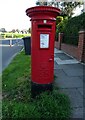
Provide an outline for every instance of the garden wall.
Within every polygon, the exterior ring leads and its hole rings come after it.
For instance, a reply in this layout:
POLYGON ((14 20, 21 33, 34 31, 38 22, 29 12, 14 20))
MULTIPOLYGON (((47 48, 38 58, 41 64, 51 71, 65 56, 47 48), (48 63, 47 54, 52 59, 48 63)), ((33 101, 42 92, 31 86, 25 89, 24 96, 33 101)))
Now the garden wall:
POLYGON ((78 46, 69 45, 69 44, 62 43, 63 35, 63 33, 59 33, 58 37, 58 41, 55 41, 55 47, 60 50, 62 50, 70 55, 74 57, 78 60, 82 62, 85 62, 85 31, 83 30, 84 31, 80 31, 79 34, 78 46))

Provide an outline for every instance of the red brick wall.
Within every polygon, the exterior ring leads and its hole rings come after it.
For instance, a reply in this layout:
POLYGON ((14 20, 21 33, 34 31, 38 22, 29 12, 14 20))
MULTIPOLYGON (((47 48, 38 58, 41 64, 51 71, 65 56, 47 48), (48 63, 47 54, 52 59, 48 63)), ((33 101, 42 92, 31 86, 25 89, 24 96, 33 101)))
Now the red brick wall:
MULTIPOLYGON (((65 44, 61 44, 61 50, 62 50, 72 56, 78 59, 78 47, 73 46, 71 45, 65 44)), ((58 50, 59 45, 59 44, 60 43, 55 41, 55 46, 58 50)))
POLYGON ((79 34, 79 41, 78 46, 74 46, 66 44, 64 44, 62 43, 62 39, 60 39, 61 38, 63 37, 61 37, 60 36, 61 35, 62 36, 62 34, 60 34, 59 33, 59 40, 57 41, 55 41, 55 47, 58 49, 60 49, 72 56, 79 60, 80 61, 81 61, 85 62, 85 31, 80 31, 79 34), (60 46, 60 44, 61 44, 61 45, 60 46))
POLYGON ((59 42, 55 41, 55 48, 59 49, 59 42))
POLYGON ((78 50, 78 58, 80 61, 84 61, 85 63, 85 31, 80 31, 79 33, 79 37, 78 50))

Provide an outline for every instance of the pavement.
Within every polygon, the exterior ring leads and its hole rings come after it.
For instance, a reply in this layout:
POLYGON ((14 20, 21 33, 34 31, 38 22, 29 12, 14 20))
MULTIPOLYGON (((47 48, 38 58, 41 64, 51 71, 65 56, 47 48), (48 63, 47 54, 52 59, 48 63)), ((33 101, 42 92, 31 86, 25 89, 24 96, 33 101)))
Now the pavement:
POLYGON ((73 118, 77 119, 76 120, 80 118, 81 119, 85 119, 84 116, 85 118, 84 113, 85 115, 84 102, 85 98, 84 93, 84 89, 85 85, 84 87, 85 83, 84 85, 85 81, 84 83, 85 73, 84 75, 85 68, 85 64, 83 64, 78 61, 74 58, 72 57, 60 50, 57 50, 55 47, 54 54, 54 62, 55 60, 54 64, 55 62, 54 67, 54 72, 57 77, 55 81, 57 86, 59 86, 59 87, 61 91, 69 96, 71 103, 72 113, 71 118, 75 119, 73 118))

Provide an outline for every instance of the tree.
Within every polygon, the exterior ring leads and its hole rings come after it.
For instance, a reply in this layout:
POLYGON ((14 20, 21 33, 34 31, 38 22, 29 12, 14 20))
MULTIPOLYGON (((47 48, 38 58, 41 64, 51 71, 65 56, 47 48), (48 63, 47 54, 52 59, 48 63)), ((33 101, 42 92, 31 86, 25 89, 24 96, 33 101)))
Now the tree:
POLYGON ((48 3, 49 6, 58 7, 59 9, 59 4, 61 3, 57 0, 52 0, 49 2, 48 3))
POLYGON ((29 33, 31 33, 31 28, 30 28, 26 31, 29 33))
POLYGON ((2 32, 6 32, 6 29, 5 28, 1 28, 0 31, 2 32))
POLYGON ((36 5, 41 6, 39 5, 51 6, 58 7, 59 4, 57 3, 60 3, 55 0, 51 0, 49 3, 48 0, 37 0, 36 5))
POLYGON ((61 16, 57 16, 56 21, 56 25, 57 25, 61 22, 63 21, 63 17, 61 16))
POLYGON ((19 33, 21 31, 19 29, 15 29, 17 30, 15 31, 19 33))
POLYGON ((73 16, 71 15, 75 14, 73 12, 78 5, 79 7, 84 3, 82 2, 62 2, 61 1, 60 6, 62 12, 61 15, 64 16, 68 16, 69 18, 73 16))
POLYGON ((72 16, 74 13, 73 12, 78 5, 79 7, 84 4, 82 1, 83 0, 77 0, 80 2, 66 2, 66 0, 63 1, 65 2, 58 2, 61 0, 57 1, 59 0, 55 1, 57 0, 52 0, 49 2, 46 0, 38 0, 36 3, 36 5, 45 5, 50 6, 57 7, 61 9, 61 16, 66 17, 64 16, 68 16, 68 18, 72 17, 72 16))
POLYGON ((17 31, 14 29, 13 28, 11 32, 15 33, 17 31))
POLYGON ((37 0, 36 5, 40 5, 38 6, 42 5, 46 6, 45 5, 47 6, 48 0, 37 0))

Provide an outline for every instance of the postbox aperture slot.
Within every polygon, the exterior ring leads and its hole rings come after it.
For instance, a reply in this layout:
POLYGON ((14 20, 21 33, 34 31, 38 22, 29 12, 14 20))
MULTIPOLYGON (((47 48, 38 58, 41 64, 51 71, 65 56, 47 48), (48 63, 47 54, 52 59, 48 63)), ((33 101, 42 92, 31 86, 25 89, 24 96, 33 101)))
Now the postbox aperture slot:
POLYGON ((49 48, 49 34, 40 34, 40 48, 43 48, 41 49, 45 48, 49 48))
POLYGON ((38 29, 52 29, 52 25, 47 25, 49 24, 45 25, 47 24, 40 24, 39 26, 38 24, 38 29))

